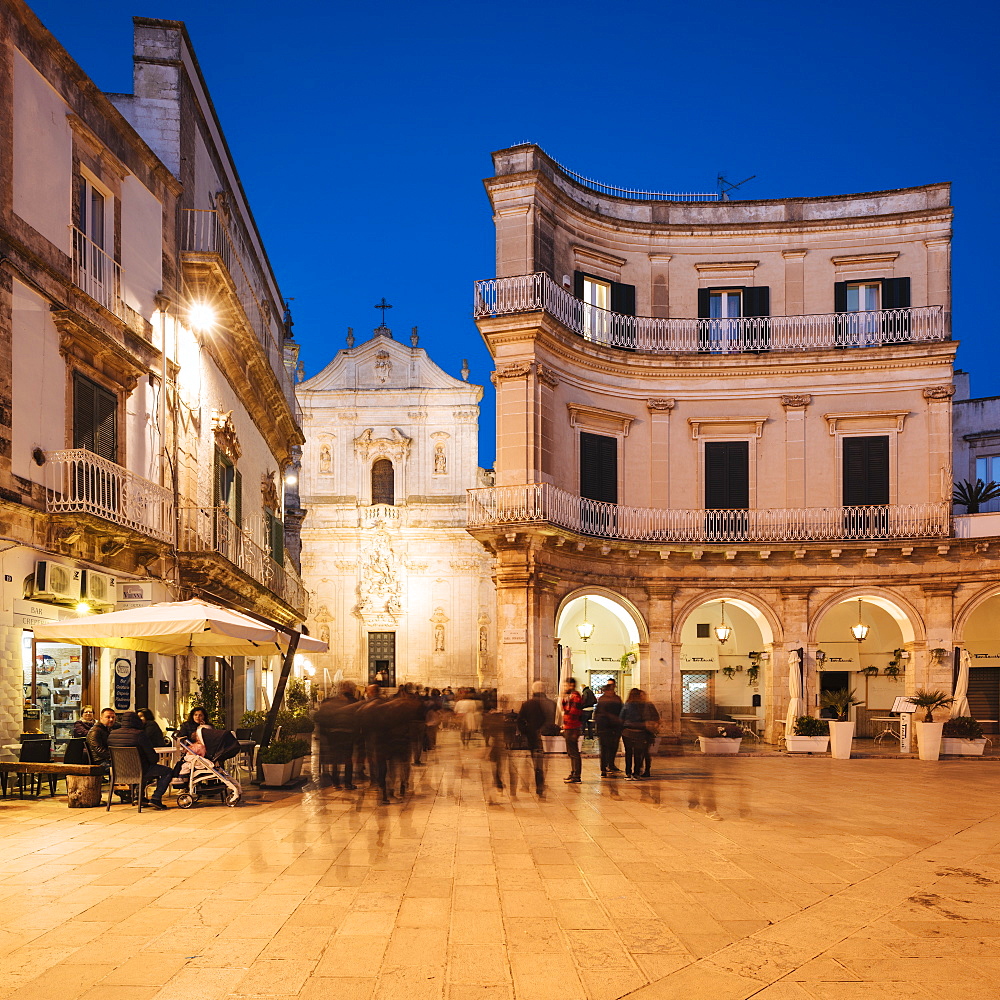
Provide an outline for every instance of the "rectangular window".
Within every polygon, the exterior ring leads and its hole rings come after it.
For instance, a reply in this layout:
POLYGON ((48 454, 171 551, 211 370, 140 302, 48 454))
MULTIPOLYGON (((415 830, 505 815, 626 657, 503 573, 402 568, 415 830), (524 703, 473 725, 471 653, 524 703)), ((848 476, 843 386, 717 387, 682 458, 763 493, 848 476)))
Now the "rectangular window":
POLYGON ((284 563, 284 525, 282 520, 269 510, 265 510, 264 514, 269 552, 272 559, 281 567, 284 563))
POLYGON ((220 449, 216 448, 215 459, 214 506, 218 508, 232 520, 238 526, 242 526, 242 476, 233 463, 220 449))
POLYGON ((985 483, 995 482, 1000 483, 1000 455, 993 456, 977 457, 976 462, 976 471, 975 476, 977 480, 981 480, 985 483))
POLYGON ((749 441, 731 441, 705 442, 705 509, 710 510, 747 510, 749 506, 749 441))
POLYGON ((711 638, 710 627, 710 623, 696 623, 696 638, 711 638))
POLYGON ((847 284, 846 311, 853 312, 879 310, 881 301, 881 282, 847 284))
POLYGON ((368 683, 377 683, 384 687, 396 687, 396 632, 368 632, 368 683))
POLYGON ((619 316, 635 316, 635 286, 605 279, 579 271, 574 271, 574 295, 583 302, 581 319, 584 337, 619 347, 634 347, 634 332, 631 325, 615 319, 612 314, 619 316))
POLYGON ((881 436, 847 437, 843 439, 843 507, 888 505, 890 501, 889 476, 889 437, 881 436))
POLYGON ((117 421, 118 399, 117 395, 76 371, 73 377, 73 447, 86 449, 112 462, 118 462, 117 433, 117 421))
POLYGON ((580 496, 587 499, 614 504, 618 503, 617 438, 582 432, 580 436, 580 496))
POLYGON ((80 195, 79 212, 80 229, 87 238, 100 249, 107 249, 107 224, 109 216, 109 198, 92 183, 88 178, 84 177, 79 188, 80 195))
POLYGON ((910 338, 910 317, 907 311, 911 305, 909 277, 870 279, 859 282, 836 282, 834 286, 834 311, 844 315, 837 319, 835 346, 842 347, 877 345, 884 343, 907 342, 910 338))
POLYGON ((709 290, 709 318, 715 319, 726 318, 739 318, 742 314, 742 290, 709 290))

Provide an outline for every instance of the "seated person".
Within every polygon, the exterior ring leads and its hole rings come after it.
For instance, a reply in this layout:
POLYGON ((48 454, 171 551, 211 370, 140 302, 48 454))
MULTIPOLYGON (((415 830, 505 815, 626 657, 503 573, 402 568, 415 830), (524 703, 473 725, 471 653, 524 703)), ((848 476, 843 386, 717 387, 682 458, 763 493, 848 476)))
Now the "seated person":
POLYGON ((86 737, 89 731, 97 724, 93 707, 89 705, 83 708, 80 719, 75 722, 72 732, 72 737, 77 738, 86 737))
POLYGON ((156 789, 147 803, 160 810, 164 810, 168 807, 162 801, 162 797, 169 784, 172 772, 171 768, 159 764, 157 754, 149 738, 144 730, 142 721, 135 712, 125 712, 121 717, 121 724, 108 736, 108 747, 133 747, 139 751, 144 779, 156 778, 156 789))
MULTIPOLYGON (((118 728, 115 709, 109 708, 103 708, 100 714, 100 721, 96 722, 86 733, 86 745, 91 764, 99 764, 104 766, 105 774, 110 772, 110 754, 108 750, 108 740, 111 732, 118 728)), ((116 791, 123 802, 131 802, 130 792, 123 790, 116 791)))
POLYGON ((211 723, 206 711, 203 707, 195 707, 190 712, 186 721, 182 723, 176 732, 176 737, 181 738, 191 738, 200 726, 207 725, 211 727, 211 723))
POLYGON ((154 747, 165 747, 171 745, 157 723, 153 712, 147 708, 137 710, 137 714, 142 722, 144 730, 152 743, 154 747))

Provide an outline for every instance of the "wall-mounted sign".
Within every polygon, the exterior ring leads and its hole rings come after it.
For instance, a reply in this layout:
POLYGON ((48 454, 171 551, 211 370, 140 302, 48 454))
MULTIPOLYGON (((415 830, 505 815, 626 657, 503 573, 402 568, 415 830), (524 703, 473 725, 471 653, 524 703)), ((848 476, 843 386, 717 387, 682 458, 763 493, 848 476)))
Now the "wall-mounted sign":
POLYGON ((146 607, 153 603, 153 583, 141 581, 118 582, 116 590, 116 610, 130 610, 136 608, 146 607))
POLYGON ((31 628, 37 625, 78 617, 75 611, 68 608, 39 601, 30 601, 22 599, 14 599, 12 603, 13 613, 13 625, 17 628, 31 628))
POLYGON ((504 628, 501 634, 501 641, 504 643, 526 643, 527 639, 527 630, 522 628, 504 628))
POLYGON ((117 711, 123 711, 131 708, 132 690, 132 662, 125 657, 115 659, 114 670, 114 706, 117 711))

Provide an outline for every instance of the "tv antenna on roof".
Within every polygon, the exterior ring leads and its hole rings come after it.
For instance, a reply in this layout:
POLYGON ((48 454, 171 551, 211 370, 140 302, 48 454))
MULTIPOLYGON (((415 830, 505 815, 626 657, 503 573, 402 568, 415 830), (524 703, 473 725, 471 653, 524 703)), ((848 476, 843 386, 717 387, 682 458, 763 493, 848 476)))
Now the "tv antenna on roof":
POLYGON ((718 174, 717 181, 720 201, 730 201, 729 192, 736 190, 746 183, 754 179, 757 175, 752 175, 739 182, 734 183, 730 182, 721 174, 718 174))

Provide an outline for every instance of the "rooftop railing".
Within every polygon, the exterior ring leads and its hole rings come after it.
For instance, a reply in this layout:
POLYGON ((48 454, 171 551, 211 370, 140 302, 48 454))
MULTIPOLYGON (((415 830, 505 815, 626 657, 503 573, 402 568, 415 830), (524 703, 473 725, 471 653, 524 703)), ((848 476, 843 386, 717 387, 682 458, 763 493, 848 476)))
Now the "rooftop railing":
POLYGON ((472 489, 468 495, 468 526, 477 527, 547 523, 579 534, 626 541, 691 543, 750 542, 788 543, 793 542, 936 538, 950 535, 950 505, 943 503, 873 506, 732 510, 637 508, 585 499, 544 483, 472 489))
POLYGON ((235 286, 237 297, 250 325, 266 355, 285 397, 298 421, 298 408, 294 390, 294 382, 284 363, 283 329, 270 305, 265 282, 238 232, 229 226, 216 210, 185 209, 184 252, 216 254, 227 270, 235 286))
POLYGON ((253 540, 249 532, 231 519, 227 508, 182 506, 179 511, 178 549, 182 552, 195 553, 214 553, 223 557, 236 568, 260 584, 304 617, 307 610, 307 595, 302 581, 294 572, 276 562, 269 553, 253 540))
POLYGON ((945 313, 941 306, 790 316, 747 317, 726 319, 643 317, 619 314, 587 304, 556 284, 545 272, 476 281, 474 311, 476 319, 544 310, 570 331, 591 342, 605 346, 651 353, 676 354, 726 354, 854 348, 949 339, 945 313))
POLYGON ((72 277, 73 283, 110 312, 120 318, 125 319, 125 306, 122 294, 122 270, 118 263, 79 229, 72 227, 73 254, 72 277))
POLYGON ((49 453, 45 464, 47 497, 46 510, 51 513, 89 514, 119 526, 165 542, 173 539, 173 499, 169 490, 145 479, 120 466, 85 449, 70 449, 49 453))

